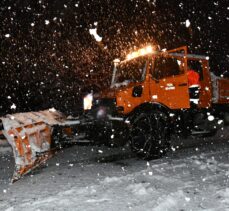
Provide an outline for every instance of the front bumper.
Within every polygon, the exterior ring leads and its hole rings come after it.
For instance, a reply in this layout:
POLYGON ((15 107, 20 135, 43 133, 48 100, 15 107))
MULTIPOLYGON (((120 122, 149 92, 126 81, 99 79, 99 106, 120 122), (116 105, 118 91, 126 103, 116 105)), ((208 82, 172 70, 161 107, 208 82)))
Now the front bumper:
POLYGON ((100 99, 94 99, 93 101, 92 108, 86 113, 91 116, 96 120, 106 120, 104 121, 112 120, 123 121, 125 117, 122 115, 122 111, 120 111, 120 107, 117 107, 116 99, 114 98, 104 98, 100 99))

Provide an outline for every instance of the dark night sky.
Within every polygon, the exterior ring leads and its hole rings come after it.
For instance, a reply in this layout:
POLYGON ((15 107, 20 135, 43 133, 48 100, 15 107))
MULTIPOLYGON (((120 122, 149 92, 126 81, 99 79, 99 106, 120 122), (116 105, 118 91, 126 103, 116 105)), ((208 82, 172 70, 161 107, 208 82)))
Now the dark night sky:
POLYGON ((135 1, 119 0, 115 1, 109 0, 91 0, 73 1, 57 0, 53 1, 37 0, 1 0, 0 7, 0 38, 1 42, 0 59, 1 68, 0 75, 0 87, 1 91, 0 98, 0 114, 22 111, 38 110, 53 106, 66 112, 75 111, 84 93, 91 89, 98 90, 107 86, 111 73, 110 68, 112 59, 129 51, 135 47, 139 47, 148 43, 157 43, 163 48, 171 48, 188 45, 192 53, 205 54, 209 55, 211 70, 220 75, 228 70, 229 57, 228 34, 229 27, 228 22, 229 5, 227 0, 214 1, 202 0, 185 1, 181 0, 148 0, 135 1), (98 33, 103 39, 103 46, 99 45, 89 33, 89 28, 98 28, 98 33), (186 28, 185 21, 190 20, 191 25, 186 28), (10 109, 14 102, 16 109, 10 109))

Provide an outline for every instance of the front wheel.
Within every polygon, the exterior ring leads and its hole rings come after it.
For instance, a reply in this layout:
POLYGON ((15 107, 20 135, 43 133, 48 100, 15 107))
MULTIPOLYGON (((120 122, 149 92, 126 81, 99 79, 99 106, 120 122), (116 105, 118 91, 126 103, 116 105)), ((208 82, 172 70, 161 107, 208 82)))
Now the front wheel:
POLYGON ((160 157, 165 154, 168 149, 169 141, 169 126, 168 119, 167 115, 163 112, 156 110, 153 111, 145 112, 136 115, 132 122, 131 126, 130 135, 130 144, 133 152, 134 152, 140 157, 147 160, 160 157))

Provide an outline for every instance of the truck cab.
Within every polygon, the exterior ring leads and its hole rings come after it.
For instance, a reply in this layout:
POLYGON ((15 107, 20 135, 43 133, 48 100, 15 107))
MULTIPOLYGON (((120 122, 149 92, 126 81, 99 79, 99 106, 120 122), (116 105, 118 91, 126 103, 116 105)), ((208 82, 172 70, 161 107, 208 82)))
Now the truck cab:
POLYGON ((212 90, 209 70, 208 67, 208 57, 193 55, 188 55, 186 47, 182 47, 171 51, 161 52, 155 51, 151 48, 148 53, 144 53, 141 56, 141 52, 147 52, 147 48, 133 53, 123 61, 115 60, 112 78, 111 86, 109 90, 102 91, 98 98, 115 98, 117 108, 119 113, 126 115, 129 114, 143 104, 148 103, 157 103, 171 110, 182 109, 188 109, 191 107, 190 102, 190 97, 187 73, 189 60, 201 62, 201 68, 200 73, 202 76, 200 80, 200 86, 201 88, 198 105, 200 108, 209 107, 211 106, 211 94, 212 90))

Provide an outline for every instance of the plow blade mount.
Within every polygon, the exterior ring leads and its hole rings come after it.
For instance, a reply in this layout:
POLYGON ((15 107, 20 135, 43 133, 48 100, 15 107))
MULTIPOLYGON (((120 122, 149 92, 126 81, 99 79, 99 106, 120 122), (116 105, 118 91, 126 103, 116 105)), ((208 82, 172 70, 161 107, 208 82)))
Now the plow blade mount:
POLYGON ((52 126, 57 125, 61 125, 66 120, 63 114, 52 109, 48 110, 37 112, 20 113, 12 115, 8 115, 1 118, 2 122, 3 128, 2 132, 5 137, 11 146, 12 147, 15 161, 15 168, 13 176, 12 181, 13 182, 17 180, 24 175, 28 173, 35 168, 52 156, 51 144, 52 138, 52 126))

